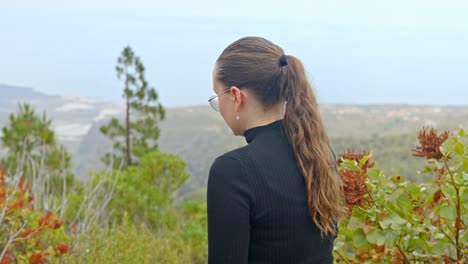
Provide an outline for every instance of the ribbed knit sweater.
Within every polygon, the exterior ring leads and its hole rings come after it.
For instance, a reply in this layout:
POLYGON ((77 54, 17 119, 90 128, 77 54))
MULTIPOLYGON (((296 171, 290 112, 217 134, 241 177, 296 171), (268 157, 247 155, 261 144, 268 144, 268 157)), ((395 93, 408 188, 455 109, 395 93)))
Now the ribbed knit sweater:
POLYGON ((311 219, 307 204, 305 181, 297 164, 292 147, 288 140, 282 118, 269 124, 248 129, 243 134, 248 144, 243 147, 230 151, 216 158, 210 169, 207 190, 208 242, 208 264, 215 264, 233 263, 238 264, 266 264, 333 263, 332 251, 335 236, 331 236, 321 239, 320 231, 311 219))

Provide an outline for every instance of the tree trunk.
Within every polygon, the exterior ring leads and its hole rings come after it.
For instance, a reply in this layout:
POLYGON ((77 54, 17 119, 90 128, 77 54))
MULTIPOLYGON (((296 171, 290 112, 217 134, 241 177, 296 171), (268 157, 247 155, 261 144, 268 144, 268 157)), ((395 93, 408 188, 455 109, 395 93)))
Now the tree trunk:
MULTIPOLYGON (((127 167, 132 165, 131 154, 130 135, 130 98, 127 97, 126 104, 126 123, 125 128, 126 126, 126 135, 125 133, 126 141, 126 155, 127 167)), ((127 68, 126 71, 126 87, 128 90, 128 83, 127 68)))

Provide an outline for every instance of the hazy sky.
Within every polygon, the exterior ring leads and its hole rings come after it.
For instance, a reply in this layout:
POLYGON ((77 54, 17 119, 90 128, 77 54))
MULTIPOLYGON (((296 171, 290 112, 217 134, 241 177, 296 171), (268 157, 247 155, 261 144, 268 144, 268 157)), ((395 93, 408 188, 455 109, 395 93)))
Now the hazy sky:
POLYGON ((391 1, 275 1, 249 1, 245 0, 227 1, 142 1, 92 0, 70 1, 48 0, 42 1, 0 0, 0 83, 33 87, 40 91, 64 95, 82 95, 119 101, 122 89, 114 71, 116 59, 125 45, 130 44, 147 68, 147 78, 158 91, 162 102, 167 106, 203 104, 212 93, 211 71, 216 58, 227 45, 241 37, 251 35, 263 36, 282 46, 286 53, 294 55, 304 61, 320 103, 406 103, 429 104, 468 104, 468 1, 395 0, 391 1))

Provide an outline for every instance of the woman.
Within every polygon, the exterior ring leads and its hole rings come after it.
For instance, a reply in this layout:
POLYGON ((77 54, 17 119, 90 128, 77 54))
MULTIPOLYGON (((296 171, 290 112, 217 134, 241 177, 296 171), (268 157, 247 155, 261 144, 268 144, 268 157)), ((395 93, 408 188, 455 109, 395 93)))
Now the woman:
POLYGON ((208 258, 210 264, 219 263, 333 263, 332 251, 334 240, 338 232, 337 221, 344 215, 342 183, 336 169, 336 161, 320 116, 316 100, 301 63, 297 58, 285 54, 281 48, 266 39, 258 37, 248 37, 237 40, 227 47, 216 61, 213 73, 214 96, 209 101, 212 107, 220 113, 235 135, 245 136, 247 145, 224 154, 217 158, 210 168, 207 191, 208 231, 208 258))

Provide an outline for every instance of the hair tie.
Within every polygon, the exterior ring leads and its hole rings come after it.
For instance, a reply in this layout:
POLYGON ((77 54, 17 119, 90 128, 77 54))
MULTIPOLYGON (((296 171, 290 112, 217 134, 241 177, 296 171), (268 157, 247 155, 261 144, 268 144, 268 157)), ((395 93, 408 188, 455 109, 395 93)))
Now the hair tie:
POLYGON ((285 59, 287 59, 285 54, 282 54, 279 60, 281 66, 284 66, 288 65, 287 60, 285 59))

